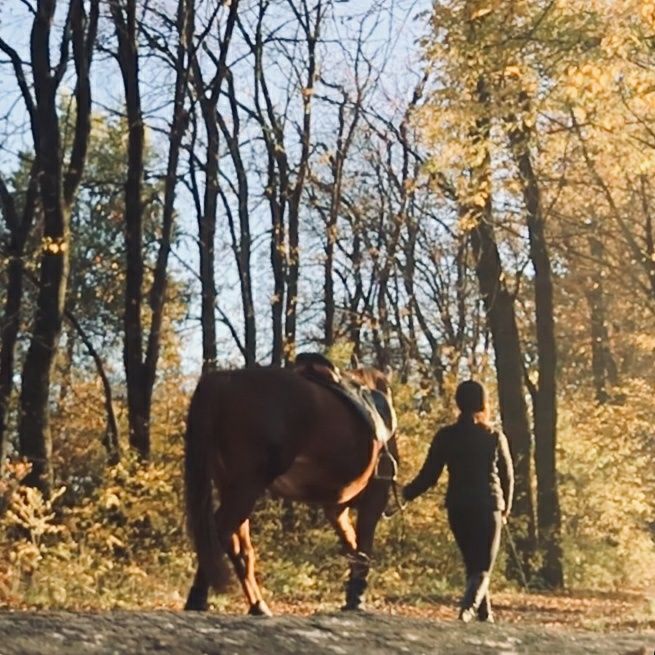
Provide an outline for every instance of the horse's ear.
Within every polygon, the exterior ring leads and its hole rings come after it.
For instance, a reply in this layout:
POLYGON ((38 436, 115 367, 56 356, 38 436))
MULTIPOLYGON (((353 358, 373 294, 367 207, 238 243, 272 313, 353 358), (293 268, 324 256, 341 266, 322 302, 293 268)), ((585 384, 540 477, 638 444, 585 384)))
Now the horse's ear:
POLYGON ((355 369, 359 368, 360 364, 359 358, 355 352, 354 351, 351 355, 350 362, 352 368, 355 369))
POLYGON ((390 365, 386 365, 384 368, 384 374, 388 382, 391 383, 393 379, 393 370, 390 365))

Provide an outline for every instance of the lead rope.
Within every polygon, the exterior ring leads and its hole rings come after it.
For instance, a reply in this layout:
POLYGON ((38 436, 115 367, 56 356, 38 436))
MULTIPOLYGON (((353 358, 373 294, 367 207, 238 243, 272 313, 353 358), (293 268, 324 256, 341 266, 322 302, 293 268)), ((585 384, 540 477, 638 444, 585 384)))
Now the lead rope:
MULTIPOLYGON (((401 517, 404 519, 403 513, 406 508, 407 504, 400 496, 399 491, 399 486, 397 480, 397 476, 394 476, 391 481, 391 484, 393 496, 398 509, 401 513, 401 517)), ((384 516, 388 519, 389 517, 384 516)))
POLYGON ((525 591, 529 591, 529 584, 521 561, 517 551, 516 546, 507 522, 504 524, 507 540, 516 566, 517 566, 520 576, 522 585, 525 591))

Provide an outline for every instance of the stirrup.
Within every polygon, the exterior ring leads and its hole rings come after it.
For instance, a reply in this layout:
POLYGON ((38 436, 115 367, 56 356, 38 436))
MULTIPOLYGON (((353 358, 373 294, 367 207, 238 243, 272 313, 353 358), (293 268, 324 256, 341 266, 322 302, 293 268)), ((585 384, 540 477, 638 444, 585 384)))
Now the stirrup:
POLYGON ((394 481, 397 479, 398 469, 398 462, 386 447, 380 451, 373 476, 374 479, 386 481, 394 481), (390 462, 392 471, 391 474, 380 474, 380 462, 383 460, 390 462))

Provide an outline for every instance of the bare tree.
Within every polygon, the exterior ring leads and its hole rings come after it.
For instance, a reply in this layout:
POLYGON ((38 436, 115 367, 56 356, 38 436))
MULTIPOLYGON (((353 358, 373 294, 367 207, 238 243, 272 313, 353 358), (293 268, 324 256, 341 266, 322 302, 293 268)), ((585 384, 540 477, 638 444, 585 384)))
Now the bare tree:
MULTIPOLYGON (((221 89, 228 71, 226 59, 237 16, 238 2, 231 2, 225 23, 224 34, 218 43, 218 54, 214 54, 213 47, 203 44, 203 49, 212 62, 214 68, 209 80, 205 81, 196 48, 192 59, 193 73, 192 80, 196 98, 200 106, 206 138, 204 169, 204 193, 202 203, 202 210, 198 214, 198 242, 200 258, 201 302, 201 315, 203 350, 203 371, 215 368, 217 356, 215 307, 216 303, 215 262, 215 245, 218 202, 220 190, 219 171, 219 124, 218 105, 221 95, 221 89)), ((214 23, 220 6, 218 3, 205 29, 205 34, 214 28, 214 23)), ((196 187, 196 194, 200 193, 196 187)))
POLYGON ((259 0, 255 12, 254 26, 250 27, 243 21, 239 21, 240 32, 253 58, 254 86, 254 105, 251 109, 241 105, 250 117, 259 125, 267 156, 265 193, 271 215, 271 262, 273 274, 272 319, 272 364, 278 366, 294 358, 297 323, 298 280, 300 261, 299 224, 301 207, 311 152, 312 108, 317 66, 317 46, 325 10, 322 0, 318 0, 312 6, 305 0, 298 6, 291 0, 287 2, 295 20, 294 27, 297 33, 287 38, 268 37, 264 34, 266 13, 272 4, 268 0, 259 0), (280 111, 276 104, 266 67, 268 51, 271 43, 279 45, 275 55, 284 57, 288 61, 294 77, 280 111), (291 99, 297 95, 301 97, 302 117, 295 130, 297 137, 289 137, 285 128, 290 118, 287 112, 291 99), (305 51, 303 58, 295 47, 303 44, 305 51), (289 155, 298 149, 297 160, 294 164, 289 155), (279 44, 292 46, 291 53, 279 44))
POLYGON ((10 57, 30 119, 39 181, 39 197, 44 217, 44 227, 37 302, 31 340, 23 370, 20 401, 19 450, 33 465, 25 480, 26 484, 39 487, 47 496, 50 492, 52 477, 50 461, 51 445, 48 402, 52 369, 61 331, 68 274, 71 207, 83 172, 90 130, 91 93, 89 73, 99 14, 99 0, 90 0, 88 16, 84 0, 70 0, 65 25, 61 39, 59 60, 54 66, 51 60, 52 23, 56 8, 56 0, 39 0, 35 8, 30 40, 31 68, 34 92, 29 91, 22 63, 15 50, 1 40, 0 47, 10 57), (64 169, 59 117, 57 110, 57 93, 69 62, 71 45, 76 75, 75 92, 76 109, 75 130, 68 167, 64 169))
POLYGON ((246 367, 255 365, 257 358, 257 330, 251 266, 252 242, 249 205, 250 195, 249 176, 241 149, 241 119, 233 74, 230 70, 227 75, 228 88, 226 93, 229 103, 232 126, 231 130, 220 111, 217 115, 221 131, 226 142, 237 180, 231 189, 237 198, 238 236, 233 212, 225 189, 219 189, 224 209, 228 219, 233 252, 235 256, 239 278, 244 327, 243 355, 246 367))
POLYGON ((22 210, 17 207, 16 199, 1 176, 0 179, 0 200, 9 234, 7 249, 8 262, 7 273, 7 286, 0 340, 0 476, 4 465, 7 448, 7 417, 15 370, 14 358, 20 326, 23 297, 25 248, 27 239, 34 221, 38 195, 37 165, 33 164, 30 173, 27 187, 22 203, 22 210))
MULTIPOLYGON (((163 48, 164 55, 175 72, 172 118, 169 135, 161 234, 149 298, 151 313, 150 330, 144 343, 143 306, 144 278, 143 227, 144 200, 143 193, 145 131, 140 87, 137 3, 133 0, 110 0, 110 8, 118 43, 117 57, 123 80, 128 126, 128 148, 127 177, 125 185, 125 230, 126 276, 124 327, 124 360, 127 388, 129 428, 129 443, 143 459, 150 455, 150 413, 161 339, 161 328, 166 298, 168 262, 173 228, 175 192, 178 179, 177 171, 181 145, 188 123, 188 115, 185 101, 190 69, 194 23, 194 0, 178 0, 176 19, 174 25, 163 16, 164 24, 173 31, 176 45, 174 49, 163 48)), ((146 32, 152 42, 155 36, 146 32)))

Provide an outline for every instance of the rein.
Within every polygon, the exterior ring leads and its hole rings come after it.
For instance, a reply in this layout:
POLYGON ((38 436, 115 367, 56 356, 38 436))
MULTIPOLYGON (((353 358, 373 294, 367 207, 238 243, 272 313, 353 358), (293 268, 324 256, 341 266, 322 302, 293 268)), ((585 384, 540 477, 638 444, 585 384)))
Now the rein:
MULTIPOLYGON (((407 503, 403 501, 400 497, 398 490, 399 486, 395 477, 392 480, 392 491, 394 499, 399 510, 401 514, 401 518, 405 518, 403 516, 405 510, 407 506, 407 503)), ((390 516, 383 515, 384 518, 390 518, 390 516)))
MULTIPOLYGON (((402 499, 399 492, 398 475, 398 462, 389 449, 387 443, 385 443, 379 454, 374 475, 375 479, 387 481, 391 482, 391 489, 394 501, 399 511, 403 513, 407 505, 402 499), (391 474, 380 474, 379 469, 381 460, 387 460, 391 466, 391 474)), ((381 515, 386 519, 388 519, 397 512, 395 510, 392 515, 385 512, 381 515)))

